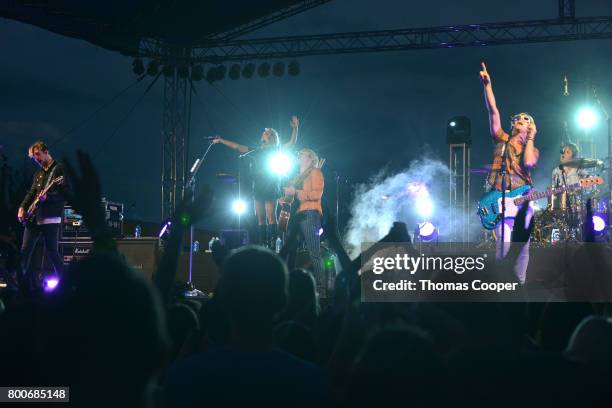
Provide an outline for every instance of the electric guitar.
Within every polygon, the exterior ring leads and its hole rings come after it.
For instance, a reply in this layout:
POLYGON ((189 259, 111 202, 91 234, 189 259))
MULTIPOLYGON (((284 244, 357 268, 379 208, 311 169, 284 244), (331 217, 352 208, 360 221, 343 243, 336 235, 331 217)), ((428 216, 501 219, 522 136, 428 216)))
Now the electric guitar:
MULTIPOLYGON (((279 199, 279 203, 281 206, 278 222, 279 231, 285 233, 288 231, 289 221, 291 216, 297 209, 298 202, 295 198, 296 193, 290 194, 285 192, 283 197, 279 199)), ((287 186, 294 186, 292 187, 300 186, 308 176, 314 167, 312 167, 290 182, 287 186)), ((321 169, 326 160, 321 158, 318 165, 316 168, 321 169)))
MULTIPOLYGON (((516 188, 506 193, 505 202, 505 217, 510 218, 516 216, 520 207, 524 202, 536 200, 567 191, 571 191, 592 186, 596 184, 600 185, 603 184, 603 178, 599 177, 588 177, 579 180, 578 182, 565 186, 547 190, 543 192, 529 192, 530 186, 526 185, 516 188)), ((498 191, 491 191, 481 197, 478 203, 478 208, 477 213, 480 217, 481 223, 485 229, 490 230, 494 229, 501 221, 502 203, 502 193, 498 191)))
POLYGON ((41 201, 41 197, 47 194, 48 191, 54 186, 62 184, 64 180, 63 175, 52 180, 43 190, 38 193, 26 211, 21 224, 25 224, 32 221, 35 217, 39 207, 41 201))

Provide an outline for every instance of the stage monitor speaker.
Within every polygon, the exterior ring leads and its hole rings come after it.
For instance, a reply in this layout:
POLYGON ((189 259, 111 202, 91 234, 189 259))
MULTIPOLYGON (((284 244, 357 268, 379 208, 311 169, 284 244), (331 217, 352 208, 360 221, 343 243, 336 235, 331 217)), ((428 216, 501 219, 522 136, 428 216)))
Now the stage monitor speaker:
POLYGON ((244 229, 224 229, 226 230, 221 230, 219 234, 220 242, 223 245, 228 249, 233 249, 241 247, 249 244, 249 237, 248 230, 244 229))
MULTIPOLYGON (((192 282, 195 288, 205 293, 210 293, 214 291, 218 278, 218 271, 211 252, 205 251, 193 252, 192 282)), ((181 282, 189 282, 189 253, 187 252, 180 255, 178 269, 175 280, 181 282)))
POLYGON ((135 270, 142 271, 147 279, 151 280, 156 269, 159 255, 158 246, 158 237, 141 237, 139 238, 127 238, 117 240, 117 249, 125 258, 126 262, 135 270))

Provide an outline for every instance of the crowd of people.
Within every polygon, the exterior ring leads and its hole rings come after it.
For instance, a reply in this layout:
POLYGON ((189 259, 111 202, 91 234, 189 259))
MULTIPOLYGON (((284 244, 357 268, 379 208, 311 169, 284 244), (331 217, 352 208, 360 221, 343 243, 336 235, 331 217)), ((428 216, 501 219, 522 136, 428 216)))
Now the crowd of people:
MULTIPOLYGON (((336 278, 334 294, 321 306, 311 270, 289 269, 282 259, 266 248, 251 245, 229 252, 213 247, 222 272, 212 299, 202 302, 174 298, 172 292, 183 233, 209 211, 213 193, 204 187, 195 201, 181 204, 174 215, 172 230, 152 282, 125 264, 106 228, 99 203, 101 188, 95 168, 87 154, 78 153, 78 170, 66 159, 65 172, 69 180, 68 202, 83 216, 94 238, 93 255, 73 265, 63 273, 61 284, 53 294, 36 298, 15 298, 0 307, 0 386, 69 386, 72 406, 185 407, 265 405, 270 406, 447 406, 610 406, 609 380, 612 357, 612 326, 607 303, 361 303, 359 271, 366 253, 352 260, 344 250, 332 218, 327 224, 327 241, 337 254, 342 270, 336 278)), ((397 222, 381 241, 411 243, 405 225, 397 222)), ((498 269, 510 279, 517 279, 512 270, 521 250, 511 250, 498 269)), ((518 243, 526 242, 531 228, 517 221, 511 238, 518 243)), ((592 260, 602 254, 585 246, 585 256, 592 260)))

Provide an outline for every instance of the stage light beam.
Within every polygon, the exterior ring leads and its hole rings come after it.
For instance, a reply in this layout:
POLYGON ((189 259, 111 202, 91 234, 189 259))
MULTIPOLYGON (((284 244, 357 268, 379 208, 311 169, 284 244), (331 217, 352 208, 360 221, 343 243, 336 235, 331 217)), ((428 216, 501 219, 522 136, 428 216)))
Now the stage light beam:
POLYGON ((245 202, 241 199, 237 199, 233 201, 232 205, 232 209, 235 214, 239 215, 243 215, 246 211, 247 207, 245 202))
POLYGON ((597 123, 598 119, 597 115, 594 110, 589 107, 583 107, 578 113, 576 118, 578 125, 582 128, 586 130, 592 129, 597 123))
POLYGON ((415 207, 417 212, 419 216, 423 218, 427 218, 431 216, 432 215, 434 211, 434 207, 433 203, 429 198, 425 197, 426 198, 417 199, 415 203, 415 207))
POLYGON ((606 222, 602 216, 598 215, 592 215, 592 220, 594 228, 594 232, 597 234, 601 233, 605 228, 606 226, 606 222))
POLYGON ((437 228, 430 222, 426 221, 418 224, 416 231, 418 233, 418 237, 424 242, 429 242, 435 240, 437 237, 437 228))
POLYGON ((56 276, 51 276, 44 278, 43 285, 43 290, 48 293, 52 292, 56 289, 59 284, 59 278, 56 276))
POLYGON ((293 164, 292 160, 290 156, 284 152, 278 151, 271 156, 268 163, 270 171, 277 175, 281 176, 286 175, 290 171, 293 164))

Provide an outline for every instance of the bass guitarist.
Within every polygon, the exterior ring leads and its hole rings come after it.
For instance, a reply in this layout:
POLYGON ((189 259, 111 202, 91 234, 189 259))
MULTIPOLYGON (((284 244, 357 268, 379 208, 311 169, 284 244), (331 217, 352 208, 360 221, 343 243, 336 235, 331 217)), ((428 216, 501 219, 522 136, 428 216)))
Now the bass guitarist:
POLYGON ((34 174, 32 186, 21 203, 17 215, 20 222, 25 223, 25 227, 21 249, 21 272, 19 278, 20 291, 25 294, 29 294, 37 289, 37 277, 30 261, 38 239, 42 235, 44 242, 45 253, 55 269, 55 273, 60 277, 63 270, 63 263, 58 251, 58 239, 65 199, 63 195, 65 185, 56 185, 48 189, 46 194, 40 195, 53 181, 64 176, 64 169, 62 165, 54 160, 44 142, 38 141, 29 147, 28 154, 41 168, 34 174), (35 211, 34 216, 27 220, 28 216, 27 210, 37 198, 41 201, 35 211))
MULTIPOLYGON (((490 130, 495 146, 492 170, 488 178, 488 183, 494 190, 502 191, 502 178, 500 174, 503 158, 506 157, 506 173, 505 180, 506 192, 518 187, 532 184, 530 171, 538 163, 539 151, 534 145, 535 138, 537 131, 533 117, 525 112, 512 116, 510 134, 505 133, 501 126, 500 112, 497 107, 492 87, 490 75, 487 70, 486 65, 482 62, 482 69, 479 74, 484 87, 485 100, 489 115, 490 130)), ((511 234, 514 223, 514 217, 508 217, 496 229, 496 238, 497 242, 496 255, 498 259, 505 257, 510 248, 511 234), (503 227, 503 236, 503 244, 501 241, 503 227)), ((529 260, 529 240, 524 245, 517 260, 514 270, 520 282, 524 284, 529 260)), ((530 204, 525 220, 526 226, 530 223, 533 213, 533 209, 530 204)))
POLYGON ((284 258, 288 257, 288 264, 290 268, 294 267, 300 239, 304 240, 312 262, 314 275, 320 294, 324 295, 326 289, 324 278, 320 246, 320 239, 319 232, 321 228, 322 209, 321 200, 324 189, 324 179, 317 154, 312 149, 301 149, 298 153, 299 173, 284 190, 286 196, 295 196, 299 203, 294 215, 290 217, 286 241, 279 255, 284 258))

